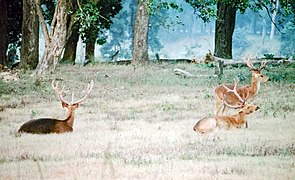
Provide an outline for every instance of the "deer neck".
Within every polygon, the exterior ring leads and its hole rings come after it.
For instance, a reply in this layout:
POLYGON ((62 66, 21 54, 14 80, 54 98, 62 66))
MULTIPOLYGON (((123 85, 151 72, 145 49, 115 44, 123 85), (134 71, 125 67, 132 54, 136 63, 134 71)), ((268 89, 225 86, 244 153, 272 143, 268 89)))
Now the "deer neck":
POLYGON ((253 97, 253 96, 257 95, 258 91, 259 93, 260 86, 260 82, 254 75, 252 78, 251 85, 249 87, 249 97, 253 97))
POLYGON ((66 115, 66 119, 65 120, 63 120, 67 122, 68 126, 73 127, 74 120, 74 116, 75 112, 73 111, 67 111, 66 115))
POLYGON ((237 122, 242 123, 245 121, 245 113, 242 111, 238 112, 238 114, 236 116, 236 118, 237 122))

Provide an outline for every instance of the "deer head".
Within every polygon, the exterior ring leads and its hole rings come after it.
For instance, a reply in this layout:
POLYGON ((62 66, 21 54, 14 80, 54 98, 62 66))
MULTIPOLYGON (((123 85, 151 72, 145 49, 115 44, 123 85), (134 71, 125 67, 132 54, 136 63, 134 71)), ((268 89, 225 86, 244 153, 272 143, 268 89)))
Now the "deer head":
POLYGON ((93 81, 93 80, 89 83, 87 87, 86 92, 83 98, 79 99, 81 100, 74 101, 74 93, 72 93, 72 98, 71 102, 65 100, 63 96, 64 89, 64 85, 61 91, 60 89, 59 91, 58 86, 58 81, 55 85, 55 80, 53 80, 52 83, 52 87, 58 96, 60 100, 62 103, 62 107, 66 108, 70 111, 74 111, 77 107, 78 109, 79 104, 85 100, 89 94, 93 87, 94 82, 93 81))
POLYGON ((252 77, 256 79, 260 82, 265 82, 269 80, 269 78, 261 73, 261 71, 265 68, 266 62, 266 61, 261 62, 260 66, 261 67, 257 68, 253 65, 252 60, 248 59, 246 62, 247 65, 250 69, 252 73, 252 77))

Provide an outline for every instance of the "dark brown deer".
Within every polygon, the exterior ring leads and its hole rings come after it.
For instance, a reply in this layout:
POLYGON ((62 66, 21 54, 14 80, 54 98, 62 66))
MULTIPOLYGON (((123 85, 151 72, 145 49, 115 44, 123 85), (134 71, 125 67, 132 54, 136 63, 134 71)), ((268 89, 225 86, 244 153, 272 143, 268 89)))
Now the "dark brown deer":
POLYGON ((64 86, 61 91, 58 88, 58 83, 55 84, 55 83, 54 79, 52 82, 52 86, 58 96, 60 101, 62 102, 62 107, 67 109, 66 116, 66 118, 62 120, 53 118, 43 118, 31 120, 23 124, 18 131, 20 133, 44 134, 55 133, 60 133, 71 132, 73 131, 74 117, 74 112, 78 107, 81 102, 84 101, 89 94, 93 87, 93 80, 89 83, 84 97, 78 101, 74 101, 73 96, 74 98, 74 93, 72 96, 72 102, 68 102, 63 98, 64 86))

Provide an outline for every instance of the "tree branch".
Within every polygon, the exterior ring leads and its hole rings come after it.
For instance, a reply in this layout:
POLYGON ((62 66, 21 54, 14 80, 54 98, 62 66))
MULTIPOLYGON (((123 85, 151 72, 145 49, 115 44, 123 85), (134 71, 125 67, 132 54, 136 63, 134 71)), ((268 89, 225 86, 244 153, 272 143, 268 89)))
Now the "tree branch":
POLYGON ((52 36, 54 32, 54 28, 56 28, 54 26, 56 22, 57 18, 58 11, 57 13, 58 9, 58 5, 59 7, 58 3, 58 1, 55 8, 55 10, 54 15, 51 23, 50 30, 50 36, 52 36))
POLYGON ((49 44, 51 40, 49 36, 48 29, 46 25, 46 23, 41 9, 40 0, 35 0, 37 13, 39 18, 40 23, 42 28, 45 40, 45 45, 48 45, 49 44))
POLYGON ((275 22, 273 20, 270 14, 268 7, 260 0, 258 0, 261 4, 267 11, 268 17, 269 17, 271 21, 279 32, 282 34, 283 34, 283 33, 279 28, 275 22))

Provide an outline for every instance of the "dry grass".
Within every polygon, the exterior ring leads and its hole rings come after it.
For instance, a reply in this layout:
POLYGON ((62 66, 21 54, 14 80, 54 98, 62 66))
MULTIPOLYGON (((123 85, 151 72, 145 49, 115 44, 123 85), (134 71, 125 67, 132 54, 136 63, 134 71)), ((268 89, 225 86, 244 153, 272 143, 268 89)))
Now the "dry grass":
MULTIPOLYGON (((146 68, 140 67, 134 73, 133 66, 98 65, 87 67, 60 66, 56 74, 37 78, 24 73, 20 81, 9 84, 3 89, 0 101, 3 110, 0 114, 0 179, 294 179, 295 175, 295 123, 294 119, 295 105, 295 84, 284 82, 269 82, 261 85, 261 91, 256 101, 262 109, 248 117, 249 128, 225 130, 221 129, 206 135, 195 133, 192 129, 198 119, 212 114, 214 106, 212 88, 220 82, 231 82, 234 75, 247 76, 251 73, 246 69, 226 69, 224 79, 220 80, 210 77, 191 79, 184 79, 173 74, 173 67, 183 68, 195 74, 211 75, 214 70, 210 68, 195 65, 181 64, 155 65, 146 68), (89 98, 77 111, 74 127, 74 132, 63 134, 37 135, 23 134, 20 138, 13 135, 23 123, 31 118, 46 117, 62 118, 64 113, 58 100, 50 86, 51 79, 59 77, 69 89, 75 89, 77 97, 90 79, 95 79, 95 86, 89 98)), ((246 84, 248 80, 240 83, 246 84)))

